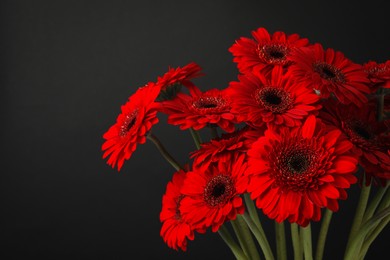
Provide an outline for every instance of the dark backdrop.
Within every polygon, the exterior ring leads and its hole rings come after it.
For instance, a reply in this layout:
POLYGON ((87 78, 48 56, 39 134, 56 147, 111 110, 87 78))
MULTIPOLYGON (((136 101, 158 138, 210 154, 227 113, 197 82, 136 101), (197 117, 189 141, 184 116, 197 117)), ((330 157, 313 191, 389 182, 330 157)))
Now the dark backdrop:
MULTIPOLYGON (((385 1, 368 1, 351 4, 327 1, 305 3, 251 0, 243 1, 69 1, 2 1, 0 5, 1 32, 0 109, 1 128, 0 187, 0 258, 5 259, 29 259, 36 256, 42 259, 135 259, 134 255, 142 255, 141 259, 231 259, 232 255, 217 234, 197 235, 195 241, 191 242, 187 253, 177 252, 168 248, 159 236, 161 197, 173 171, 150 142, 138 147, 131 160, 126 162, 120 173, 110 168, 101 157, 102 134, 113 124, 122 104, 135 89, 165 72, 169 66, 178 67, 194 61, 203 67, 206 76, 195 81, 202 89, 223 88, 238 75, 228 49, 236 39, 242 36, 250 37, 250 31, 263 26, 271 32, 278 30, 295 33, 343 52, 354 61, 362 63, 372 59, 382 62, 389 58, 390 48, 388 11, 384 6, 385 1)), ((351 189, 349 201, 341 203, 341 211, 334 216, 329 236, 325 259, 341 259, 346 237, 346 227, 350 224, 357 197, 357 187, 351 189)), ((162 117, 154 131, 180 161, 185 161, 190 151, 194 148, 189 134, 166 124, 166 118, 162 117)), ((387 229, 370 250, 368 259, 383 259, 390 233, 387 229)), ((265 220, 265 227, 272 240, 273 224, 265 220)), ((318 225, 313 225, 313 233, 317 233, 318 225)))

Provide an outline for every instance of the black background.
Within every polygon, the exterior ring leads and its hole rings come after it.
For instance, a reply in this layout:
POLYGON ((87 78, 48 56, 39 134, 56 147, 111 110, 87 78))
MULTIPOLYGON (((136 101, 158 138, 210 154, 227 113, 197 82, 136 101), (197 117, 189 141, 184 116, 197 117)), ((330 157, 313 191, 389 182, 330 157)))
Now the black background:
MULTIPOLYGON (((183 66, 192 61, 196 62, 204 69, 205 77, 194 81, 201 89, 222 88, 237 77, 237 70, 228 49, 240 36, 249 37, 251 31, 259 27, 265 27, 271 32, 281 30, 287 33, 297 33, 310 40, 341 51, 355 62, 363 63, 371 59, 382 62, 389 58, 389 21, 385 1, 348 2, 328 1, 301 3, 294 1, 170 1, 3 1, 0 5, 1 32, 0 109, 1 128, 0 187, 0 258, 5 259, 29 259, 35 256, 45 259, 135 259, 137 254, 142 259, 231 259, 232 255, 217 234, 197 235, 185 254, 168 248, 159 236, 161 197, 173 172, 169 164, 165 162, 151 143, 141 145, 119 173, 109 167, 101 157, 102 135, 115 120, 121 105, 140 86, 162 74, 170 67, 183 66)), ((324 259, 340 259, 356 202, 358 187, 350 189, 350 200, 341 203, 341 210, 334 215, 324 259)), ((194 149, 189 133, 167 125, 165 116, 161 116, 161 123, 153 129, 179 161, 185 162, 190 151, 194 149)), ((372 246, 366 259, 383 259, 390 234, 387 229, 372 246)), ((272 244, 273 224, 264 219, 264 224, 272 244)), ((313 224, 313 233, 318 234, 318 224, 313 224)))

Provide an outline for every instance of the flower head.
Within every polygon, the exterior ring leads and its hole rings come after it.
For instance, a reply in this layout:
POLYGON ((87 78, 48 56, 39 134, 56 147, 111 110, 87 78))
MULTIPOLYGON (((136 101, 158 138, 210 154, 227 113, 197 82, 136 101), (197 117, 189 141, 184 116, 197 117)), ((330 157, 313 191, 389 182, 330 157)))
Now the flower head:
POLYGON ((244 156, 237 156, 225 164, 215 165, 208 168, 206 172, 200 171, 196 169, 192 172, 188 172, 181 191, 185 196, 181 202, 181 211, 185 220, 196 228, 204 229, 210 227, 215 233, 223 223, 230 220, 235 219, 236 215, 244 213, 244 205, 240 195, 245 189, 246 183, 244 183, 243 174, 246 169, 246 164, 244 161, 244 156))
POLYGON ((332 94, 343 104, 353 103, 360 106, 367 102, 366 94, 371 93, 368 85, 369 81, 366 73, 361 65, 352 62, 344 56, 341 52, 330 49, 324 50, 320 44, 316 44, 309 48, 303 48, 295 50, 290 59, 295 62, 289 69, 290 77, 294 77, 296 81, 300 81, 309 87, 314 89, 320 93, 321 97, 327 98, 332 94))
POLYGON ((162 112, 168 114, 168 124, 180 125, 180 129, 183 130, 190 128, 197 130, 201 129, 210 124, 212 124, 220 127, 227 132, 233 132, 235 129, 234 122, 235 124, 235 115, 231 113, 231 99, 226 94, 224 90, 212 89, 205 92, 202 92, 196 87, 190 90, 190 95, 179 93, 175 99, 162 102, 162 112))
POLYGON ((117 166, 119 172, 125 160, 128 160, 136 149, 137 144, 143 144, 146 140, 146 135, 154 124, 158 123, 157 112, 157 106, 158 107, 154 101, 159 94, 160 88, 152 83, 140 88, 131 96, 126 104, 121 107, 121 113, 117 118, 116 123, 110 127, 108 131, 102 136, 106 140, 102 146, 102 151, 104 151, 103 158, 109 157, 107 163, 113 167, 117 166))
POLYGON ((346 199, 345 189, 357 180, 354 174, 357 168, 357 158, 349 151, 352 145, 349 141, 343 138, 340 131, 336 129, 330 130, 313 116, 309 116, 302 127, 292 129, 284 128, 279 134, 272 131, 266 131, 265 136, 259 138, 248 152, 249 158, 249 167, 248 172, 250 179, 248 187, 252 199, 256 200, 257 207, 262 209, 267 216, 279 222, 287 219, 291 222, 306 226, 310 220, 317 221, 321 218, 321 208, 326 207, 334 211, 338 210, 338 199, 346 199))
POLYGON ((390 88, 390 60, 387 61, 383 63, 378 63, 374 61, 370 61, 364 64, 364 70, 368 73, 368 77, 370 81, 370 87, 373 93, 374 92, 380 87, 389 88, 390 88))
POLYGON ((386 179, 390 179, 390 157, 387 153, 387 150, 390 144, 390 136, 387 134, 388 128, 385 121, 378 122, 376 118, 375 106, 371 103, 367 104, 360 109, 356 109, 353 105, 345 105, 335 102, 327 102, 320 114, 320 116, 323 120, 325 122, 336 127, 343 132, 353 145, 351 151, 359 157, 359 162, 366 172, 367 179, 367 183, 370 183, 372 177, 386 179))
POLYGON ((279 67, 275 67, 270 74, 266 77, 260 73, 256 73, 239 76, 239 82, 231 82, 227 90, 233 101, 232 106, 233 113, 237 114, 239 122, 245 122, 254 127, 260 127, 264 124, 275 126, 286 126, 290 127, 299 126, 308 115, 316 113, 320 106, 317 104, 319 100, 319 96, 315 94, 313 90, 301 84, 297 83, 287 75, 283 73, 283 69, 279 67))
POLYGON ((162 76, 158 77, 156 84, 161 86, 161 92, 158 98, 158 101, 169 100, 174 98, 181 89, 182 86, 192 89, 196 86, 191 82, 191 79, 202 76, 201 70, 200 66, 195 63, 190 63, 183 67, 169 68, 169 71, 162 76))
POLYGON ((213 139, 209 142, 203 143, 201 144, 201 148, 192 153, 190 157, 194 159, 193 168, 199 168, 200 171, 205 171, 213 164, 223 164, 227 163, 232 160, 236 155, 236 153, 240 153, 245 155, 248 150, 253 142, 264 133, 264 129, 253 129, 247 126, 242 129, 237 131, 233 133, 222 134, 220 138, 213 139))
POLYGON ((194 230, 191 225, 184 220, 181 213, 180 208, 181 202, 184 197, 180 190, 186 177, 186 173, 181 170, 173 175, 172 181, 168 183, 166 188, 166 192, 163 196, 162 203, 162 209, 160 215, 160 221, 163 222, 160 234, 167 245, 172 248, 176 250, 179 248, 186 252, 187 244, 187 239, 192 240, 194 239, 194 230))
POLYGON ((253 39, 242 37, 228 49, 234 56, 233 61, 237 63, 238 68, 241 73, 245 74, 254 70, 259 71, 265 74, 271 71, 274 66, 279 66, 286 67, 292 63, 288 58, 292 49, 303 47, 308 45, 308 40, 304 38, 300 38, 298 34, 287 35, 283 32, 278 31, 271 35, 269 33, 265 28, 260 28, 252 32, 253 39))

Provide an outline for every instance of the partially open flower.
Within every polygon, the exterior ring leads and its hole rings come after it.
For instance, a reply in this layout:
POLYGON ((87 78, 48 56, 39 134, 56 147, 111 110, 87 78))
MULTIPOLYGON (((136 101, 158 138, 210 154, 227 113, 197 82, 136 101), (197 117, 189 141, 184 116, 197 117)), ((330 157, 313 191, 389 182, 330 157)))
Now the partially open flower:
POLYGON ((181 202, 184 197, 180 190, 186 177, 186 173, 181 170, 173 175, 172 181, 167 184, 166 192, 163 197, 162 202, 162 209, 160 215, 160 221, 162 222, 162 226, 160 234, 167 245, 172 248, 176 250, 179 248, 186 252, 187 246, 187 239, 192 240, 194 239, 194 230, 191 225, 184 220, 182 216, 180 208, 181 202))
POLYGON ((363 65, 365 70, 368 74, 368 77, 370 81, 370 88, 372 92, 375 92, 379 87, 390 88, 390 60, 387 61, 383 63, 378 63, 374 61, 370 61, 366 63, 363 65))
POLYGON ((190 63, 183 67, 169 68, 169 71, 162 76, 158 78, 156 84, 161 87, 161 91, 156 101, 170 100, 176 97, 176 95, 181 91, 182 85, 190 89, 194 88, 195 86, 191 81, 191 79, 202 76, 201 70, 200 66, 195 63, 190 63))
POLYGON ((102 136, 106 140, 102 146, 102 150, 104 151, 103 158, 109 157, 107 163, 113 167, 117 166, 118 171, 123 167, 124 161, 129 159, 134 151, 136 150, 137 144, 142 144, 146 142, 146 135, 154 124, 158 123, 157 112, 158 105, 154 101, 160 92, 160 88, 152 83, 138 89, 129 99, 127 103, 121 107, 121 113, 117 118, 116 123, 102 136))
POLYGON ((227 132, 233 132, 235 129, 234 122, 235 124, 235 115, 231 111, 231 100, 224 90, 212 89, 202 93, 197 87, 190 90, 190 95, 179 93, 175 99, 162 102, 162 111, 170 116, 168 118, 168 123, 174 125, 179 125, 182 130, 190 128, 197 130, 201 129, 210 124, 220 127, 227 132))
POLYGON ((209 142, 202 143, 200 149, 193 152, 190 157, 194 159, 193 167, 197 168, 201 171, 205 171, 213 164, 220 164, 229 163, 236 155, 236 153, 240 153, 245 155, 248 150, 253 142, 264 133, 264 129, 253 129, 247 126, 242 129, 237 131, 233 133, 222 134, 221 138, 213 139, 209 142))

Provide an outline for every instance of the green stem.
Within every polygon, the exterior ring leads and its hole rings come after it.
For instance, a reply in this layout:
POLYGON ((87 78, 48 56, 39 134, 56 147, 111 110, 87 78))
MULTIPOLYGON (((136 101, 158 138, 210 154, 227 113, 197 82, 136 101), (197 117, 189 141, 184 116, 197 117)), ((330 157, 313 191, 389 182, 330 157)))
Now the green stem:
MULTIPOLYGON (((390 205, 390 189, 387 189, 385 197, 383 198, 377 209, 377 211, 381 211, 382 210, 388 206, 390 205)), ((387 181, 387 187, 388 185, 389 187, 390 181, 387 181)))
POLYGON ((352 241, 356 235, 359 231, 365 212, 370 193, 371 185, 367 186, 366 187, 365 181, 366 177, 364 173, 363 176, 362 187, 357 207, 352 225, 349 236, 346 248, 346 251, 349 251, 350 245, 352 241))
POLYGON ((200 145, 202 142, 201 138, 198 132, 191 128, 190 127, 190 132, 197 148, 198 150, 202 147, 200 145))
POLYGON ((231 221, 232 226, 235 232, 241 247, 248 258, 252 260, 260 260, 260 257, 250 231, 245 221, 241 215, 237 215, 237 216, 236 220, 231 221))
POLYGON ((390 216, 388 216, 383 219, 382 220, 378 226, 368 235, 364 242, 359 255, 359 259, 364 259, 365 256, 369 248, 373 242, 381 232, 387 225, 390 221, 390 216))
POLYGON ((277 255, 277 259, 280 260, 287 260, 287 251, 285 233, 285 229, 284 222, 280 223, 279 223, 275 221, 275 229, 276 241, 277 255))
POLYGON ((326 208, 325 212, 324 216, 323 216, 320 230, 318 239, 317 244, 315 259, 316 260, 322 260, 325 246, 326 239, 329 227, 330 222, 332 217, 333 212, 331 210, 327 209, 326 208))
POLYGON ((390 215, 390 207, 387 207, 375 215, 365 223, 361 227, 359 231, 353 238, 351 241, 350 246, 347 250, 345 255, 344 260, 353 260, 357 259, 356 256, 356 252, 360 253, 359 252, 359 247, 367 234, 370 230, 376 226, 379 226, 382 220, 390 215))
POLYGON ((298 227, 299 226, 295 223, 291 223, 291 231, 292 241, 294 253, 294 260, 302 260, 303 255, 302 254, 302 249, 300 241, 300 237, 298 227))
MULTIPOLYGON (((359 258, 363 259, 372 243, 380 233, 390 220, 390 217, 386 217, 386 218, 382 220, 378 226, 373 230, 368 233, 367 235, 360 251, 359 258)), ((387 189, 389 185, 389 180, 384 188, 381 189, 386 189, 386 194, 377 208, 377 212, 380 212, 387 207, 390 206, 390 190, 388 189, 387 189)))
POLYGON ((243 216, 244 219, 257 240, 262 250, 266 260, 274 260, 274 257, 270 246, 266 238, 259 230, 256 225, 253 221, 251 217, 249 216, 247 212, 245 212, 243 216))
POLYGON ((230 234, 228 230, 225 226, 221 226, 218 231, 218 232, 224 241, 229 247, 235 256, 238 260, 246 260, 248 259, 243 252, 236 242, 234 240, 230 234))
POLYGON ((178 171, 184 168, 180 166, 180 165, 169 153, 165 148, 157 137, 150 133, 147 136, 147 138, 153 142, 156 146, 164 158, 178 171))
POLYGON ((247 193, 244 194, 245 203, 247 207, 249 214, 253 221, 256 225, 259 230, 263 235, 265 237, 266 237, 265 233, 262 227, 259 216, 258 217, 258 212, 253 200, 251 199, 249 194, 247 193))
POLYGON ((303 246, 303 251, 305 260, 311 260, 313 259, 312 250, 312 245, 311 228, 310 224, 306 227, 300 227, 300 234, 301 242, 303 246))
POLYGON ((384 186, 386 187, 380 187, 375 196, 371 201, 364 215, 362 222, 366 222, 368 219, 372 217, 388 188, 388 185, 384 186))

